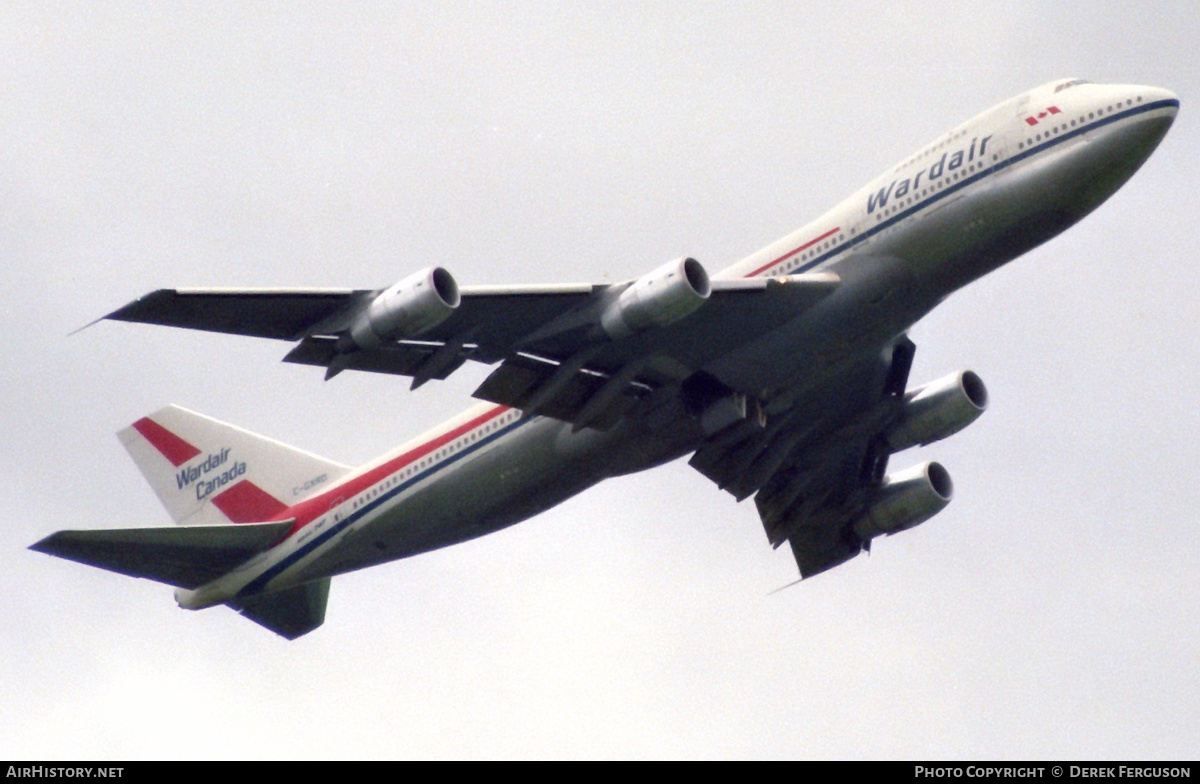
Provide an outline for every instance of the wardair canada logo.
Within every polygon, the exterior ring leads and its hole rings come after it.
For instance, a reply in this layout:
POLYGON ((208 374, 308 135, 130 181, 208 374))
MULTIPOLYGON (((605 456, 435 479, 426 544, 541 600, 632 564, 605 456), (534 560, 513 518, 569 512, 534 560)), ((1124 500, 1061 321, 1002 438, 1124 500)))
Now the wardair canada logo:
POLYGON ((204 461, 194 465, 186 466, 178 472, 176 477, 178 489, 182 490, 194 484, 197 499, 202 500, 246 473, 247 468, 245 463, 236 461, 219 474, 212 474, 229 463, 230 448, 222 448, 219 452, 208 455, 204 461))

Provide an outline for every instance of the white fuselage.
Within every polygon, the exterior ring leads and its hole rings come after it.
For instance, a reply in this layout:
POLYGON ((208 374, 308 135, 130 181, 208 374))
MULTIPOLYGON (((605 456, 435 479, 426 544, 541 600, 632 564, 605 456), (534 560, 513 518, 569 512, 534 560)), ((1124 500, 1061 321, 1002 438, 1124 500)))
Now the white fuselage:
MULTIPOLYGON (((795 388, 796 378, 835 374, 844 356, 878 348, 902 333, 950 293, 1065 229, 1110 196, 1145 160, 1171 124, 1179 105, 1174 95, 1158 88, 1059 82, 1040 87, 988 110, 919 150, 814 221, 721 272, 718 278, 793 275, 824 268, 834 268, 854 295, 837 299, 815 315, 807 314, 705 368, 719 378, 731 377, 762 390, 795 388)), ((533 516, 606 478, 656 465, 694 450, 698 445, 693 434, 649 433, 621 426, 607 432, 585 429, 573 433, 570 424, 491 404, 481 404, 349 475, 337 484, 291 507, 284 518, 297 519, 290 534, 281 543, 210 584, 176 594, 182 607, 205 607, 408 556, 487 534, 533 516)))

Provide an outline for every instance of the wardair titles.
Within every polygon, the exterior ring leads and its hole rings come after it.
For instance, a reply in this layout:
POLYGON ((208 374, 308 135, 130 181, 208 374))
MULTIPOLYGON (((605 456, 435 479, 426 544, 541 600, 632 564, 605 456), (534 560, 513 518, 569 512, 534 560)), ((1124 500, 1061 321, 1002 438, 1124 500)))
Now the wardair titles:
POLYGON ((196 499, 202 500, 246 473, 246 463, 236 462, 221 473, 211 477, 208 476, 229 462, 230 448, 222 448, 219 452, 211 454, 201 463, 183 468, 176 476, 178 488, 181 490, 196 482, 196 499))

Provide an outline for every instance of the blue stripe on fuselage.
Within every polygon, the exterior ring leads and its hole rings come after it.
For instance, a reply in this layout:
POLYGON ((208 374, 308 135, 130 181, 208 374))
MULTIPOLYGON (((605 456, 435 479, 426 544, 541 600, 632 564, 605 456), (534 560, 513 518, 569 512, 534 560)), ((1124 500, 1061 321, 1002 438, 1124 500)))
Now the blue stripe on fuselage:
MULTIPOLYGON (((836 246, 799 267, 792 274, 803 273, 902 221, 923 209, 989 176, 1040 153, 1054 146, 1094 129, 1138 114, 1163 108, 1179 106, 1179 100, 1170 99, 1150 103, 1113 114, 1040 143, 998 162, 931 195, 844 243, 836 246)), ((241 598, 261 592, 268 583, 304 557, 355 522, 376 509, 382 504, 434 473, 481 448, 529 421, 522 418, 469 447, 405 481, 373 500, 324 531, 254 579, 238 592, 237 597, 241 598)))
MULTIPOLYGON (((1104 125, 1146 112, 1169 107, 1179 107, 1179 100, 1167 99, 1150 103, 1113 114, 1040 143, 998 162, 935 193, 920 201, 842 244, 818 256, 788 274, 798 274, 806 272, 835 256, 848 250, 858 244, 942 199, 989 176, 1063 142, 1104 125)), ((758 274, 767 274, 767 269, 758 274)))
POLYGON ((300 560, 336 535, 386 502, 424 479, 482 448, 530 421, 522 416, 511 424, 493 433, 401 483, 367 503, 313 538, 264 572, 238 591, 236 597, 240 599, 262 592, 266 585, 300 560))

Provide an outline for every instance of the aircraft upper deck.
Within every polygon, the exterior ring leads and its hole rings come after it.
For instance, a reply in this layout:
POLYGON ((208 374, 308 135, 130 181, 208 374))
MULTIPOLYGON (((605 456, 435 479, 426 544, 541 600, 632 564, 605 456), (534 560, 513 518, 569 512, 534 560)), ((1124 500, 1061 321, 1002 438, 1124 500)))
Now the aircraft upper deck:
POLYGON ((720 273, 717 277, 742 277, 803 273, 827 264, 871 237, 987 177, 1060 144, 1128 118, 1153 113, 1174 116, 1179 106, 1178 98, 1166 89, 1135 85, 1103 85, 1073 78, 1048 82, 986 110, 932 141, 837 205, 821 218, 720 273))

